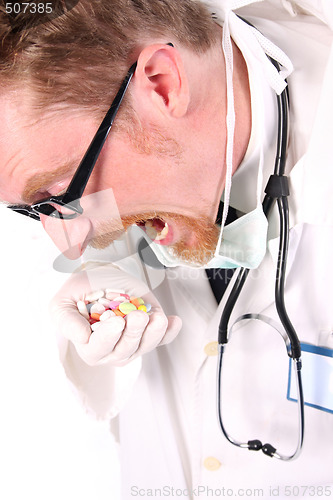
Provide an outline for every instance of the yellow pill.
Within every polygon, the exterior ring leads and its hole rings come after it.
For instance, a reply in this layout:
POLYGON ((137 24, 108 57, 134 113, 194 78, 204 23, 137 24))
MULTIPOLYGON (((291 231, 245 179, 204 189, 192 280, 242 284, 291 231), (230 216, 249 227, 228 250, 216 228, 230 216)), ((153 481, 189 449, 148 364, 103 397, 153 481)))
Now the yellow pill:
POLYGON ((138 310, 143 310, 141 311, 147 312, 147 309, 145 305, 140 305, 138 308, 138 310))

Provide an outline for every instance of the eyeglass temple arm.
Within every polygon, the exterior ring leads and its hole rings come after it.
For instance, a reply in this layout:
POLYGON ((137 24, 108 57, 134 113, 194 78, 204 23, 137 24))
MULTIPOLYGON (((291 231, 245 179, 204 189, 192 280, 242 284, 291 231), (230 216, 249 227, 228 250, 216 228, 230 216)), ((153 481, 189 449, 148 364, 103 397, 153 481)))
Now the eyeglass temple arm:
POLYGON ((81 161, 71 182, 63 198, 64 203, 69 203, 77 199, 81 198, 96 162, 98 157, 107 138, 115 118, 136 68, 138 62, 135 62, 130 68, 114 100, 112 105, 104 118, 95 135, 85 155, 81 161))
MULTIPOLYGON (((118 111, 130 82, 137 67, 137 61, 130 68, 116 96, 112 105, 102 122, 77 170, 63 198, 64 203, 69 203, 77 199, 81 198, 95 164, 112 126, 115 117, 118 111)), ((166 44, 172 47, 175 46, 170 42, 166 44)))

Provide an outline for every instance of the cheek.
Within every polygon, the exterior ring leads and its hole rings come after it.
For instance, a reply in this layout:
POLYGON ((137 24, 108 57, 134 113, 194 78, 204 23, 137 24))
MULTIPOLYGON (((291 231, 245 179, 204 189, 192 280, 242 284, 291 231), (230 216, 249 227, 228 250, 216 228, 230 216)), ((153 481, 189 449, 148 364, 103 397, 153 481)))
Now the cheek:
POLYGON ((83 216, 88 217, 93 226, 101 222, 112 221, 114 225, 121 224, 120 214, 114 190, 113 188, 104 188, 104 189, 90 194, 84 195, 80 201, 83 212, 83 216))
POLYGON ((21 197, 24 187, 24 179, 22 175, 12 175, 8 174, 4 171, 0 171, 0 200, 4 200, 6 204, 25 204, 21 197))
POLYGON ((112 189, 116 198, 124 198, 124 194, 130 197, 140 194, 140 190, 146 185, 150 183, 149 168, 145 160, 145 156, 134 151, 130 143, 124 139, 120 134, 111 134, 104 146, 90 178, 86 189, 85 194, 89 194, 108 189, 112 189))

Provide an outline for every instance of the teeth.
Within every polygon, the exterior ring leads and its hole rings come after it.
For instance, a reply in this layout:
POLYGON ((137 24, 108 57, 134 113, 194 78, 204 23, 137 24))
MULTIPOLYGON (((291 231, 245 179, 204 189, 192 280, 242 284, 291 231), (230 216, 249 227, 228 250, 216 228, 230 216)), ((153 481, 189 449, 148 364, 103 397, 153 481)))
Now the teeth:
POLYGON ((146 221, 145 226, 147 236, 152 240, 154 240, 157 234, 157 233, 153 226, 151 221, 147 220, 149 221, 146 221))
POLYGON ((162 230, 163 231, 157 231, 150 220, 147 220, 145 224, 146 233, 148 237, 154 241, 159 241, 164 239, 168 233, 168 227, 167 222, 162 230))
POLYGON ((155 239, 156 240, 161 240, 165 238, 168 233, 168 226, 166 222, 165 225, 163 229, 155 239))

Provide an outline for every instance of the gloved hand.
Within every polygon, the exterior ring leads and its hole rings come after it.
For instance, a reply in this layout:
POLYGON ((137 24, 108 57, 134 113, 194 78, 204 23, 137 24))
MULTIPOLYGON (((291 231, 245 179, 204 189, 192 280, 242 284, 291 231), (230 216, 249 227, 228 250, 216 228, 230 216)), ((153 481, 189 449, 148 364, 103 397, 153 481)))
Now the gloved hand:
POLYGON ((110 363, 116 366, 122 366, 136 357, 148 352, 161 345, 169 343, 174 339, 181 329, 182 323, 180 318, 176 316, 166 316, 159 303, 145 283, 122 271, 110 264, 104 265, 91 265, 85 270, 74 274, 69 278, 51 302, 50 308, 51 316, 57 328, 57 332, 72 342, 83 361, 91 366, 106 363, 110 363), (145 311, 133 311, 123 318, 118 316, 100 324, 97 330, 92 333, 89 322, 80 314, 77 308, 77 302, 90 293, 105 288, 116 289, 123 289, 131 296, 142 297, 145 302, 152 304, 152 312, 149 316, 145 311))

